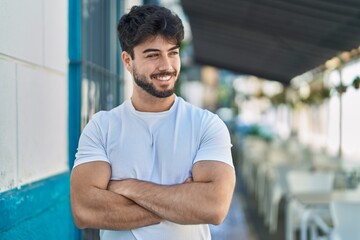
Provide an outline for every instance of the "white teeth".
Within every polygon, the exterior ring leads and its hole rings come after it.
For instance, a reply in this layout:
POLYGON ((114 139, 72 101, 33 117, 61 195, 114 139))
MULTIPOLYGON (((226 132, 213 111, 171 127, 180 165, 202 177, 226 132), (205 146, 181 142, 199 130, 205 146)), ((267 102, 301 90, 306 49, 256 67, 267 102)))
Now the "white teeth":
POLYGON ((165 76, 160 76, 155 79, 157 79, 161 81, 166 81, 170 80, 171 76, 169 75, 165 76))

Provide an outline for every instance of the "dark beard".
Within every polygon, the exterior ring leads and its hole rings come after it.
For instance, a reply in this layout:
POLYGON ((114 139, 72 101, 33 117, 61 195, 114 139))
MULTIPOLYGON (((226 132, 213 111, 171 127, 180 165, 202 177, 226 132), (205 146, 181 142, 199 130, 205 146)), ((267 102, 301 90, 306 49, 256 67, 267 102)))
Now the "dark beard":
POLYGON ((153 96, 160 98, 165 98, 170 96, 174 94, 174 88, 167 90, 161 91, 157 90, 151 82, 147 82, 146 79, 146 77, 142 75, 138 75, 136 70, 134 67, 133 71, 133 75, 135 83, 141 88, 148 93, 153 96))

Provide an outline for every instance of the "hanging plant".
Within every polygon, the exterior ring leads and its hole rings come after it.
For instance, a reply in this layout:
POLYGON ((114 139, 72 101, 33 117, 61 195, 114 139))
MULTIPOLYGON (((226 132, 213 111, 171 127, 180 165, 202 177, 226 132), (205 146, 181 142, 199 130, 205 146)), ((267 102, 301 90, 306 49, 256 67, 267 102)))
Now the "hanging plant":
POLYGON ((327 87, 323 87, 320 91, 320 93, 322 100, 330 98, 330 89, 327 87))
POLYGON ((318 104, 318 105, 322 103, 327 99, 330 97, 330 89, 326 87, 324 87, 322 88, 317 90, 310 93, 309 100, 308 102, 314 104, 318 104))
POLYGON ((355 78, 352 83, 352 85, 355 89, 359 89, 360 85, 360 76, 359 76, 355 77, 355 78))
POLYGON ((342 83, 339 84, 339 85, 335 87, 336 91, 341 94, 345 93, 347 89, 347 86, 342 83))

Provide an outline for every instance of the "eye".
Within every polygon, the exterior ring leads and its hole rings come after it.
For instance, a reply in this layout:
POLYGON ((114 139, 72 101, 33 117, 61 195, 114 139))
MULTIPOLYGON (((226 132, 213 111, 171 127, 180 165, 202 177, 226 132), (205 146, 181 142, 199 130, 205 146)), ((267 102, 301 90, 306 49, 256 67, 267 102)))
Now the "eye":
POLYGON ((155 53, 151 54, 146 55, 146 58, 154 58, 159 56, 159 54, 155 53))
POLYGON ((177 55, 180 53, 177 51, 172 51, 168 54, 170 55, 174 55, 172 56, 177 55))

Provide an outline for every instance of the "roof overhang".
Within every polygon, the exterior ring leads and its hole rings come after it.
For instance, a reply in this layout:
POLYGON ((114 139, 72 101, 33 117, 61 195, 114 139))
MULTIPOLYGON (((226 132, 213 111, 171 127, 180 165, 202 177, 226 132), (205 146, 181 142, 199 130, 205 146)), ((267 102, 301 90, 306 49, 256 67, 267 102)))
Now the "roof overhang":
POLYGON ((360 1, 355 0, 221 0, 181 0, 185 12, 189 18, 193 39, 195 58, 196 63, 209 65, 234 71, 241 74, 247 74, 282 82, 286 84, 294 77, 321 65, 326 61, 342 52, 357 48, 360 44, 360 1))

